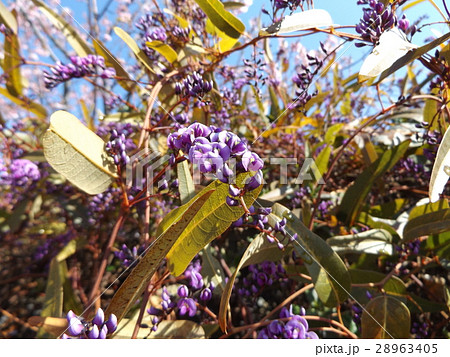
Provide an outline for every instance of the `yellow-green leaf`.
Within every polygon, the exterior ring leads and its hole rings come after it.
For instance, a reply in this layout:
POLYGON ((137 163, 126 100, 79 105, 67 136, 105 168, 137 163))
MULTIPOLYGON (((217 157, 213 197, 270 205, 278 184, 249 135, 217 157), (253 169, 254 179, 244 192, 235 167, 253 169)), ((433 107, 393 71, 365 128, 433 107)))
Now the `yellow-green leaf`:
POLYGON ((155 240, 119 289, 114 296, 106 311, 105 315, 108 316, 112 313, 117 316, 118 322, 122 319, 147 286, 157 268, 178 238, 182 235, 186 228, 198 212, 213 193, 214 189, 209 189, 194 197, 190 202, 183 206, 179 207, 171 225, 165 229, 155 240))
POLYGON ((233 38, 239 38, 241 34, 243 34, 245 30, 245 25, 236 17, 225 9, 223 3, 218 0, 195 0, 211 21, 218 29, 225 33, 229 36, 233 38))
POLYGON ((85 126, 73 115, 64 111, 57 111, 51 116, 49 128, 43 137, 44 154, 47 160, 52 167, 63 176, 67 178, 70 182, 82 190, 90 194, 98 194, 106 190, 117 176, 117 169, 111 160, 104 148, 105 144, 103 140, 85 126))
POLYGON ((81 36, 78 33, 66 20, 55 12, 43 2, 39 0, 32 0, 33 2, 41 11, 52 23, 66 38, 68 42, 80 58, 92 53, 91 49, 81 36))
POLYGON ((152 64, 149 59, 147 55, 142 51, 134 40, 127 32, 122 29, 118 27, 114 27, 114 31, 127 45, 132 51, 140 62, 151 72, 154 73, 154 71, 152 67, 152 64))
POLYGON ((22 63, 19 48, 19 41, 17 36, 13 34, 9 35, 10 36, 5 36, 4 53, 3 68, 6 75, 6 87, 11 95, 18 97, 22 95, 22 81, 20 71, 20 66, 22 63))
POLYGON ((175 62, 176 61, 178 56, 176 52, 168 45, 160 41, 154 40, 156 41, 146 42, 147 47, 153 49, 159 53, 171 63, 175 62))
POLYGON ((440 195, 443 191, 447 183, 450 176, 450 126, 446 131, 439 146, 435 161, 434 163, 430 181, 429 189, 429 193, 430 201, 434 202, 438 200, 440 195))
POLYGON ((124 78, 124 80, 119 80, 118 83, 126 90, 130 91, 135 84, 131 80, 127 72, 118 60, 105 46, 102 42, 98 40, 94 40, 93 45, 94 43, 94 48, 97 54, 101 56, 105 59, 105 64, 110 67, 114 68, 118 77, 124 78))
POLYGON ((195 189, 192 176, 190 171, 188 162, 186 160, 177 164, 177 176, 179 184, 180 199, 182 204, 186 203, 194 197, 195 193, 195 189))
POLYGON ((179 23, 180 27, 185 28, 189 27, 189 22, 185 19, 182 17, 176 14, 172 11, 166 8, 163 11, 168 14, 171 15, 177 19, 179 23))
POLYGON ((3 3, 4 2, 0 1, 0 22, 2 23, 11 30, 16 36, 18 29, 18 27, 16 18, 8 9, 3 3))
POLYGON ((387 296, 379 296, 373 299, 366 305, 362 315, 361 324, 362 334, 362 338, 369 339, 405 338, 409 338, 411 321, 410 311, 409 310, 404 303, 391 296, 385 295, 387 296))
POLYGON ((408 221, 403 231, 403 241, 407 242, 416 238, 433 234, 437 234, 445 232, 450 231, 450 209, 444 209, 438 211, 426 214, 421 215, 408 221))
MULTIPOLYGON (((168 254, 167 256, 169 269, 176 276, 182 274, 190 262, 199 251, 225 231, 231 224, 244 214, 244 209, 240 206, 230 207, 226 202, 226 198, 228 194, 229 185, 216 180, 196 195, 198 196, 209 190, 214 190, 214 192, 202 208, 183 232, 168 254)), ((248 208, 250 207, 258 196, 262 186, 245 194, 244 200, 248 208)), ((247 174, 241 174, 237 179, 237 185, 242 188, 244 185, 247 174)), ((172 219, 170 215, 166 217, 168 223, 172 219)))
POLYGON ((31 101, 29 98, 23 96, 19 97, 10 94, 6 89, 2 88, 0 88, 0 94, 7 98, 14 103, 18 105, 24 109, 36 115, 37 117, 42 118, 46 118, 47 116, 47 112, 45 108, 39 104, 31 101))

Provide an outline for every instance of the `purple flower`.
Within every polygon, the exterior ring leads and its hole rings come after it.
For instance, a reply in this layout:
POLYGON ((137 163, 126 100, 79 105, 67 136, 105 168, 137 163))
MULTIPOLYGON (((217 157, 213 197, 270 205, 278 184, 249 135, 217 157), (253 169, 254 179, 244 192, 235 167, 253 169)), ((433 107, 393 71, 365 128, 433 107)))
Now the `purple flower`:
POLYGON ((202 301, 206 302, 210 300, 211 300, 212 296, 212 291, 208 288, 206 288, 202 290, 199 297, 202 301))
POLYGON ((103 78, 113 78, 116 74, 114 68, 110 67, 106 68, 104 58, 96 55, 89 55, 84 57, 73 56, 69 58, 72 63, 65 65, 60 62, 58 62, 55 66, 51 67, 50 72, 46 71, 43 72, 44 76, 44 80, 46 88, 50 89, 55 87, 59 84, 73 78, 81 78, 81 77, 97 75, 103 78))
POLYGON ((189 290, 186 285, 182 285, 178 288, 177 292, 178 296, 184 298, 186 298, 189 294, 189 290))
POLYGON ((16 159, 12 160, 11 164, 8 169, 0 160, 0 184, 5 185, 12 185, 18 187, 22 187, 27 185, 34 181, 38 181, 41 177, 41 175, 37 165, 30 161, 25 159, 16 159))
POLYGON ((73 317, 69 319, 69 325, 67 330, 71 336, 79 336, 85 329, 85 328, 84 324, 80 321, 78 317, 73 317))
POLYGON ((99 308, 93 320, 92 319, 93 324, 98 325, 96 326, 101 326, 103 324, 104 320, 104 313, 102 309, 100 308, 99 308))
POLYGON ((191 317, 192 317, 196 314, 197 308, 195 301, 191 298, 183 298, 178 301, 177 306, 179 310, 179 315, 183 316, 187 314, 191 317))
POLYGON ((257 171, 263 168, 264 164, 264 162, 260 159, 259 155, 255 153, 250 151, 246 151, 242 156, 242 164, 243 166, 246 171, 257 171))

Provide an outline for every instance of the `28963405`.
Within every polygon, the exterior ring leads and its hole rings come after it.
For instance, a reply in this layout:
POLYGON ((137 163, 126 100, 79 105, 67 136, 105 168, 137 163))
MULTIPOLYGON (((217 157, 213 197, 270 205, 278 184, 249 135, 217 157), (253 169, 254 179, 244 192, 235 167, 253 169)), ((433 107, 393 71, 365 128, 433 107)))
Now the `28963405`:
POLYGON ((410 354, 415 353, 415 354, 420 353, 428 354, 430 353, 434 354, 438 352, 437 344, 420 344, 416 345, 407 343, 409 344, 376 344, 376 354, 389 353, 406 353, 410 354))

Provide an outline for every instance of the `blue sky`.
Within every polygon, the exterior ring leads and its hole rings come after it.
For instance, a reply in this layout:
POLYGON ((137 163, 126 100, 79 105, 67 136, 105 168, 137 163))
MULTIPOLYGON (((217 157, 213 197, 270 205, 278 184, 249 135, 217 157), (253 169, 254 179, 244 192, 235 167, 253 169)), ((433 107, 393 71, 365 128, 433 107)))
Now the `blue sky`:
MULTIPOLYGON (((314 0, 315 8, 321 8, 326 10, 330 13, 335 24, 344 25, 354 25, 358 23, 362 13, 362 6, 356 6, 356 0, 314 0)), ((424 22, 442 21, 443 19, 436 9, 430 4, 429 0, 425 0, 419 4, 414 6, 406 11, 409 21, 413 22, 421 16, 427 16, 424 22)), ((252 5, 247 13, 238 15, 248 28, 249 19, 261 16, 261 7, 264 5, 266 9, 270 9, 270 0, 254 0, 252 5)), ((74 16, 80 23, 84 23, 87 9, 85 2, 70 0, 60 0, 60 3, 64 6, 72 9, 74 16)), ((437 35, 430 31, 432 27, 442 33, 448 32, 448 27, 442 24, 438 24, 433 26, 424 28, 422 32, 415 35, 413 42, 419 46, 423 44, 427 38, 437 35)), ((346 54, 358 59, 364 54, 360 49, 356 49, 353 44, 342 47, 342 51, 346 51, 346 54)), ((313 38, 302 38, 302 43, 309 49, 313 49, 317 48, 317 37, 313 38)), ((110 0, 97 0, 98 8, 102 9, 110 0)), ((263 24, 268 24, 268 16, 264 15, 262 19, 263 24)), ((442 3, 438 0, 439 6, 443 9, 442 3)), ((349 29, 348 32, 355 32, 349 29)), ((114 9, 115 5, 110 8, 114 9)), ((397 14, 401 14, 400 10, 397 14)), ((163 3, 163 1, 158 2, 163 3)))

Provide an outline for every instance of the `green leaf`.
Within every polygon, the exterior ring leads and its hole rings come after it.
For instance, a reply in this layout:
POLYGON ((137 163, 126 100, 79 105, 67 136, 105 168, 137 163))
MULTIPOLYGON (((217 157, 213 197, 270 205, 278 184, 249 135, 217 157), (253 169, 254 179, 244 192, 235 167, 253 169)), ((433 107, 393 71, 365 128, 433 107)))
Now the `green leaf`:
POLYGON ((374 85, 378 84, 384 79, 395 72, 423 55, 446 41, 450 38, 450 32, 444 35, 425 45, 415 49, 407 53, 403 56, 394 62, 389 68, 382 72, 378 81, 374 85))
POLYGON ((33 2, 40 10, 65 37, 78 56, 85 57, 89 54, 93 54, 89 46, 73 27, 63 18, 55 12, 43 2, 39 0, 32 0, 33 2))
POLYGON ((41 313, 41 317, 61 317, 63 310, 63 286, 66 279, 67 270, 67 266, 65 261, 58 261, 55 257, 50 261, 49 275, 46 288, 44 304, 43 305, 43 309, 41 313))
POLYGON ((444 188, 448 181, 450 174, 450 125, 446 131, 439 146, 436 157, 433 167, 430 182, 429 189, 429 193, 430 201, 433 202, 437 201, 439 199, 439 195, 443 192, 444 188))
POLYGON ((341 221, 345 221, 347 224, 352 225, 359 213, 367 195, 370 191, 373 184, 386 172, 391 169, 404 154, 409 146, 410 141, 406 141, 398 146, 386 151, 360 175, 358 176, 353 185, 348 188, 344 195, 338 211, 337 216, 341 221))
POLYGON ((394 200, 381 205, 376 205, 372 206, 368 209, 368 213, 372 216, 378 217, 381 218, 391 219, 400 213, 401 209, 405 206, 406 202, 406 199, 396 199, 394 200))
POLYGON ((449 203, 447 199, 442 199, 438 201, 433 203, 419 204, 412 208, 410 212, 409 211, 408 219, 411 220, 414 218, 416 218, 426 214, 443 210, 449 208, 449 203))
POLYGON ((410 329, 411 321, 410 312, 404 303, 391 296, 378 296, 370 301, 365 307, 362 316, 361 322, 362 338, 367 339, 406 338, 410 338, 410 329))
POLYGON ((76 252, 77 248, 78 248, 79 242, 77 239, 73 239, 67 243, 56 256, 54 259, 59 262, 61 262, 65 260, 76 252))
POLYGON ((146 42, 147 47, 153 49, 159 53, 168 60, 171 64, 176 61, 178 56, 176 52, 168 45, 160 41, 154 40, 156 41, 146 42))
POLYGON ((42 118, 46 118, 47 114, 47 112, 45 108, 39 104, 31 101, 29 98, 22 96, 20 98, 10 94, 6 89, 2 88, 0 88, 0 94, 7 98, 14 103, 18 105, 24 109, 36 115, 37 117, 42 118))
POLYGON ((450 231, 450 209, 444 209, 442 210, 422 215, 412 219, 408 221, 408 222, 404 228, 403 235, 403 241, 406 242, 424 236, 441 233, 445 232, 450 231))
POLYGON ((114 27, 114 31, 116 34, 118 36, 123 40, 132 51, 140 62, 151 72, 153 73, 155 72, 152 67, 152 62, 151 64, 150 60, 146 54, 142 51, 134 40, 127 32, 122 29, 118 27, 114 27))
POLYGON ((325 149, 324 147, 319 154, 316 159, 316 164, 319 171, 321 177, 327 171, 328 167, 328 165, 331 153, 331 146, 326 145, 325 149))
POLYGON ((180 27, 185 28, 189 27, 189 23, 187 20, 180 16, 176 14, 172 11, 166 8, 163 11, 166 13, 171 15, 177 19, 179 23, 180 27))
POLYGON ((182 204, 186 203, 194 197, 195 193, 195 188, 192 176, 189 167, 188 161, 184 161, 177 164, 177 176, 179 185, 180 199, 182 204))
POLYGON ((124 282, 117 291, 107 309, 105 315, 108 316, 112 313, 116 315, 119 321, 123 318, 128 311, 147 286, 159 265, 174 244, 184 232, 198 212, 212 195, 214 190, 210 188, 201 192, 188 203, 182 206, 177 211, 177 216, 172 218, 172 222, 156 239, 124 282))
POLYGON ((64 111, 58 111, 51 115, 49 128, 43 137, 44 155, 51 166, 59 173, 66 178, 73 184, 89 194, 98 194, 106 190, 117 176, 117 170, 104 148, 105 144, 103 140, 85 126, 73 115, 64 111))
POLYGON ((11 95, 17 97, 21 96, 23 91, 22 84, 22 80, 20 72, 20 68, 22 61, 20 54, 19 47, 19 41, 17 36, 13 34, 8 35, 10 36, 5 36, 4 53, 3 67, 6 77, 6 87, 11 95))
MULTIPOLYGON (((381 282, 386 276, 385 274, 374 271, 369 270, 353 269, 349 269, 350 274, 351 276, 352 284, 369 284, 371 283, 376 284, 381 282)), ((401 279, 395 276, 391 276, 386 282, 383 287, 386 292, 393 295, 402 296, 407 295, 406 285, 401 279)), ((370 289, 378 290, 376 287, 370 289)))
POLYGON ((131 91, 135 84, 131 80, 127 72, 118 60, 105 46, 100 40, 94 40, 93 45, 94 43, 94 48, 97 54, 101 56, 105 59, 105 65, 109 67, 113 67, 115 70, 118 77, 124 78, 124 80, 118 80, 119 85, 127 91, 131 91))
POLYGON ((351 281, 349 273, 345 265, 341 259, 322 238, 317 235, 310 230, 287 208, 277 203, 272 206, 272 212, 269 216, 269 223, 272 225, 283 218, 287 218, 286 230, 291 238, 296 232, 299 236, 293 245, 296 252, 303 260, 312 278, 315 289, 321 301, 327 306, 332 307, 343 302, 348 296, 351 286, 351 281))
POLYGON ((327 11, 320 9, 313 9, 305 11, 298 12, 291 15, 287 16, 282 20, 274 23, 270 26, 261 30, 259 35, 272 35, 292 32, 320 27, 329 27, 333 25, 333 22, 330 15, 327 11))
POLYGON ((432 250, 434 254, 438 256, 441 260, 446 259, 450 259, 450 232, 446 232, 439 234, 430 236, 425 242, 424 249, 427 250, 432 250))
POLYGON ((209 243, 202 251, 202 274, 205 284, 205 286, 212 282, 215 287, 213 292, 222 295, 225 288, 225 281, 226 277, 222 267, 218 260, 213 255, 214 250, 209 243))
POLYGON ((365 253, 370 254, 378 254, 381 252, 387 253, 391 255, 393 253, 392 236, 387 230, 379 229, 374 229, 354 234, 342 236, 337 236, 327 239, 327 243, 332 247, 334 251, 340 254, 354 253, 355 254, 361 254, 365 253))
POLYGON ((238 39, 242 33, 243 34, 245 30, 245 25, 236 17, 225 9, 223 3, 218 0, 195 0, 200 7, 205 13, 214 25, 220 30, 226 34, 230 37, 238 39))
POLYGON ((279 261, 286 252, 279 249, 277 245, 273 243, 269 243, 264 234, 258 234, 249 245, 243 255, 233 274, 227 283, 221 299, 218 319, 220 328, 225 332, 227 328, 228 312, 229 301, 237 274, 244 267, 253 264, 257 264, 266 260, 279 261))
MULTIPOLYGON (((244 209, 240 206, 230 207, 226 202, 226 198, 228 194, 229 185, 216 180, 198 194, 197 197, 208 190, 215 190, 209 199, 182 233, 170 251, 167 256, 169 269, 176 276, 182 274, 190 262, 200 250, 226 230, 230 225, 244 214, 244 209)), ((262 184, 260 187, 244 195, 244 201, 249 208, 258 196, 262 188, 262 184)), ((242 174, 237 177, 237 182, 238 187, 242 188, 247 178, 248 174, 242 174)), ((172 216, 168 215, 168 220, 172 220, 172 216)))
POLYGON ((2 23, 14 33, 14 35, 17 35, 18 27, 16 18, 8 9, 3 3, 4 2, 0 1, 0 22, 2 23))
POLYGON ((343 128, 344 124, 340 123, 330 126, 327 130, 324 139, 326 144, 327 143, 329 145, 334 145, 335 140, 338 134, 342 128, 343 128))

